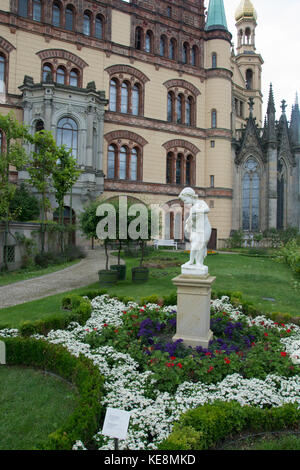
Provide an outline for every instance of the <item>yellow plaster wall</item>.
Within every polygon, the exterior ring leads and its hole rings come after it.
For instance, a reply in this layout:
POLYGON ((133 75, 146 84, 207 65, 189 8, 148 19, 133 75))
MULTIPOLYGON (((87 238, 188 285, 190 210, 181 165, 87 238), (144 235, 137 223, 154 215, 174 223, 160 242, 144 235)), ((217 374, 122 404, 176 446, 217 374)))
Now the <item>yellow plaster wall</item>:
POLYGON ((10 11, 10 0, 1 0, 0 5, 0 10, 5 11, 10 11))
POLYGON ((113 9, 112 12, 112 41, 118 44, 130 47, 131 20, 130 15, 113 9))

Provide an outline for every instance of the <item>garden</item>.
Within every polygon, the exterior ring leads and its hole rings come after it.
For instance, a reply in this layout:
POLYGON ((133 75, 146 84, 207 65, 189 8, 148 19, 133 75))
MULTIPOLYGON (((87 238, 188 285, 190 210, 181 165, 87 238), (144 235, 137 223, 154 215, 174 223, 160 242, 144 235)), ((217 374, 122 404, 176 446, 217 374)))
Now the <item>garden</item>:
MULTIPOLYGON (((68 316, 68 321, 55 327, 42 322, 25 326, 19 329, 4 329, 0 331, 1 339, 7 343, 8 363, 13 365, 22 363, 55 370, 65 377, 72 377, 67 352, 80 361, 85 360, 85 367, 94 368, 99 381, 98 397, 102 400, 90 412, 88 428, 80 426, 60 428, 49 436, 48 441, 40 447, 51 448, 94 449, 114 449, 114 442, 103 436, 100 429, 107 405, 132 412, 127 440, 120 442, 121 449, 141 450, 166 449, 212 449, 229 436, 246 430, 253 433, 289 431, 297 435, 299 423, 299 402, 300 327, 294 324, 274 321, 263 315, 250 316, 245 314, 225 296, 211 301, 211 325, 215 337, 207 350, 185 348, 180 341, 171 342, 175 331, 176 305, 164 305, 149 303, 146 298, 144 306, 124 298, 111 297, 106 294, 96 296, 93 290, 83 297, 73 294, 65 296, 62 304, 68 316), (48 354, 48 346, 63 348, 63 361, 53 360, 48 354), (207 429, 207 419, 211 424, 207 429)), ((85 417, 85 408, 83 404, 81 411, 85 417)), ((83 391, 88 388, 81 384, 83 391)))

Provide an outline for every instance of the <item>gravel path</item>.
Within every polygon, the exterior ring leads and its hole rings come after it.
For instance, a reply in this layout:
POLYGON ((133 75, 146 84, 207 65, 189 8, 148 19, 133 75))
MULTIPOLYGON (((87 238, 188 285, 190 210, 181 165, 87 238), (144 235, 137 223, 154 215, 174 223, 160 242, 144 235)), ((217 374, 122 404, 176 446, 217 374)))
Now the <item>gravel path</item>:
POLYGON ((93 283, 97 282, 98 278, 98 270, 105 269, 105 254, 103 250, 87 250, 87 257, 76 264, 60 271, 35 278, 0 287, 0 308, 4 308, 20 304, 42 298, 48 296, 86 286, 93 283))

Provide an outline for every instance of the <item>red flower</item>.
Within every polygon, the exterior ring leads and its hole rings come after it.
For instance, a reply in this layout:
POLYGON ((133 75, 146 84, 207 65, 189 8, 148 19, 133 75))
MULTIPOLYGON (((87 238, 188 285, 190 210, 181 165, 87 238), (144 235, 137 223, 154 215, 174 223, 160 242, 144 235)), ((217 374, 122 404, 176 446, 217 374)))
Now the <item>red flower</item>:
POLYGON ((254 347, 255 345, 254 341, 253 343, 252 341, 251 346, 254 347))
POLYGON ((125 311, 123 311, 124 316, 127 312, 125 311))
POLYGON ((173 361, 176 360, 176 357, 172 356, 170 359, 173 361))
POLYGON ((108 327, 108 324, 104 323, 106 324, 103 324, 103 327, 108 327))
POLYGON ((268 337, 268 333, 264 333, 264 336, 268 337))
POLYGON ((117 329, 113 331, 116 333, 118 333, 119 330, 117 329))
POLYGON ((182 364, 180 362, 179 364, 178 362, 177 367, 182 368, 182 364))
POLYGON ((211 366, 207 371, 209 373, 215 368, 211 366))
POLYGON ((286 325, 284 323, 280 323, 282 324, 280 325, 284 327, 286 325))
POLYGON ((231 361, 230 360, 227 356, 224 360, 226 364, 230 364, 231 361))
POLYGON ((174 363, 167 363, 166 366, 170 368, 170 367, 174 367, 174 363))
POLYGON ((211 356, 211 353, 210 352, 206 352, 205 355, 206 356, 211 356))
POLYGON ((94 331, 97 331, 97 328, 93 328, 94 331))
POLYGON ((284 357, 286 357, 287 353, 285 352, 281 352, 281 356, 284 357))
POLYGON ((286 332, 289 333, 292 331, 289 329, 287 329, 286 332))

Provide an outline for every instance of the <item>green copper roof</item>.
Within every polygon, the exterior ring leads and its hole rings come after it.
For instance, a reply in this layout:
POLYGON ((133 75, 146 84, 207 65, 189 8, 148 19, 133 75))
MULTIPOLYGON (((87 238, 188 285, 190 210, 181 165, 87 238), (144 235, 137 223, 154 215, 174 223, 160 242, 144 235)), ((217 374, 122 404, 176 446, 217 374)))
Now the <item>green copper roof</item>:
POLYGON ((208 9, 207 19, 205 28, 207 31, 210 30, 219 29, 228 30, 225 11, 224 6, 223 0, 210 0, 209 6, 208 9))

